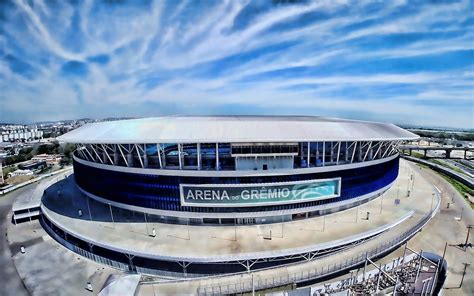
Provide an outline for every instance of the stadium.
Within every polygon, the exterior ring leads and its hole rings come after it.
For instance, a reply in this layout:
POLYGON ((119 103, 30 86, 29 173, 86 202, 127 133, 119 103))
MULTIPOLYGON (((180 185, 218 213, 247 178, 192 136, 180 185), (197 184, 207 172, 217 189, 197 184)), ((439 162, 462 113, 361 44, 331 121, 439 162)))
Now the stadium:
POLYGON ((407 164, 403 169, 407 174, 396 179, 402 170, 397 147, 402 141, 416 139, 416 135, 391 124, 305 116, 204 116, 200 117, 163 117, 104 122, 89 124, 61 136, 58 140, 78 145, 74 155, 74 175, 46 190, 43 198, 41 223, 51 236, 68 248, 88 258, 126 271, 174 277, 194 277, 216 274, 230 274, 306 262, 373 241, 385 235, 390 243, 385 252, 401 244, 420 229, 434 214, 433 204, 428 211, 425 202, 402 202, 399 185, 396 197, 391 185, 403 181, 407 198, 414 181, 407 164), (319 224, 323 222, 321 234, 301 234, 319 224), (341 228, 340 221, 353 216, 355 211, 355 222, 341 228), (335 224, 325 219, 339 219, 335 224))
POLYGON ((163 216, 163 221, 197 224, 203 223, 222 224, 233 218, 239 219, 237 223, 260 223, 294 219, 343 209, 369 200, 383 193, 397 177, 398 167, 397 144, 403 140, 412 139, 416 136, 393 125, 304 117, 174 117, 170 118, 130 120, 95 124, 70 132, 60 140, 78 144, 79 148, 74 157, 74 167, 76 182, 83 192, 92 198, 123 208, 142 211, 163 216))

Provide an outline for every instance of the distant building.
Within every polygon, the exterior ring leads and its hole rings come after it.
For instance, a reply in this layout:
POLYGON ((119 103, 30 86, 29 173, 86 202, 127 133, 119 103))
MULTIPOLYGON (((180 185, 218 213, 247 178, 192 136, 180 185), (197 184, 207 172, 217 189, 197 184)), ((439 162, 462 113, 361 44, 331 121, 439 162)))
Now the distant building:
POLYGON ((47 165, 46 161, 42 160, 44 161, 29 161, 18 165, 19 168, 25 170, 33 170, 42 169, 46 167, 47 165))
POLYGON ((9 177, 22 176, 34 175, 32 170, 24 169, 25 170, 20 169, 9 173, 8 174, 9 177))
POLYGON ((48 166, 59 164, 62 159, 62 156, 58 154, 40 154, 35 156, 30 160, 35 161, 39 161, 37 162, 45 161, 48 166))
POLYGON ((28 128, 25 126, 3 126, 0 130, 0 142, 8 142, 23 141, 21 140, 27 141, 37 139, 41 139, 43 136, 43 131, 39 130, 36 128, 28 128))

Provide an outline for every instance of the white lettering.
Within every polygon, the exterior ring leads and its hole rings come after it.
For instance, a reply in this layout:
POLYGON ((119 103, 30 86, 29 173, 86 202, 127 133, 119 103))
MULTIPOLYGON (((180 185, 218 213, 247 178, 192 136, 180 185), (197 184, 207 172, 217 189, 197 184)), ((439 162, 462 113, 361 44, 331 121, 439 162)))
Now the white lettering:
POLYGON ((251 199, 258 199, 259 191, 260 190, 254 190, 256 189, 252 190, 251 191, 251 199))
POLYGON ((193 191, 192 190, 188 190, 188 192, 186 198, 187 199, 195 199, 194 194, 193 196, 193 191))
POLYGON ((195 194, 197 199, 199 199, 203 200, 202 194, 204 193, 200 190, 196 190, 195 193, 197 194, 195 194))
POLYGON ((287 188, 283 188, 283 190, 282 188, 280 192, 281 196, 281 197, 285 198, 289 197, 290 193, 290 190, 287 188))
POLYGON ((200 186, 182 188, 186 200, 198 202, 199 200, 204 201, 215 201, 230 205, 244 201, 243 205, 247 202, 264 204, 269 201, 280 202, 284 202, 289 198, 300 200, 314 198, 320 196, 339 195, 337 182, 332 181, 332 183, 326 182, 316 182, 306 185, 284 185, 260 186, 257 184, 249 187, 231 188, 225 188, 213 186, 196 188, 200 186))
POLYGON ((266 187, 262 187, 260 190, 259 194, 259 198, 262 199, 266 199, 267 197, 267 192, 269 191, 264 188, 266 187))
POLYGON ((225 189, 222 193, 221 199, 223 200, 225 199, 230 200, 230 198, 226 190, 225 189))
POLYGON ((279 190, 277 189, 269 189, 268 192, 268 197, 269 199, 278 198, 279 196, 279 190))

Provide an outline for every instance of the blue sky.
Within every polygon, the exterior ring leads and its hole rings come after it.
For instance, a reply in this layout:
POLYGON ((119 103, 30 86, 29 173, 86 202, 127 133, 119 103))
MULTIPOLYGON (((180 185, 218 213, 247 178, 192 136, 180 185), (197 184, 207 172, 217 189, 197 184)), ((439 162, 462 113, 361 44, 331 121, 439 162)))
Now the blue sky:
POLYGON ((288 1, 160 1, 31 1, 0 1, 0 122, 26 122, 87 117, 100 118, 115 116, 150 116, 184 114, 302 114, 352 118, 418 125, 474 128, 474 5, 472 1, 288 1))

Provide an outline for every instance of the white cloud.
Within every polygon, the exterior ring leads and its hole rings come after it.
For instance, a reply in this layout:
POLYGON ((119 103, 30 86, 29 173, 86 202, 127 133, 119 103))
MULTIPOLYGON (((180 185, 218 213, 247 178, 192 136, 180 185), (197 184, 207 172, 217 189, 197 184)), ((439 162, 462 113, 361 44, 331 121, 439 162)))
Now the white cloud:
MULTIPOLYGON (((54 114, 74 114, 74 108, 84 104, 111 114, 115 105, 135 107, 147 102, 159 104, 175 104, 187 111, 223 110, 230 105, 248 105, 275 111, 292 110, 322 111, 332 114, 345 111, 386 115, 391 119, 424 117, 419 122, 436 122, 440 112, 450 110, 457 112, 456 118, 467 119, 472 116, 473 80, 472 61, 452 69, 430 71, 429 68, 392 71, 362 71, 367 64, 385 59, 418 58, 455 52, 473 50, 472 31, 461 23, 470 16, 468 2, 428 5, 397 18, 387 17, 411 3, 399 2, 386 3, 384 8, 367 14, 366 9, 372 2, 351 3, 330 1, 320 1, 294 5, 282 5, 256 14, 247 25, 233 31, 239 16, 256 3, 248 1, 221 1, 214 6, 204 7, 192 1, 183 1, 170 10, 166 1, 153 2, 150 8, 132 8, 116 6, 112 9, 96 9, 103 4, 88 0, 77 5, 61 2, 54 11, 46 0, 31 4, 23 0, 16 0, 16 13, 24 17, 25 23, 18 18, 1 26, 8 37, 0 35, 0 52, 21 58, 34 69, 35 78, 28 78, 11 69, 8 61, 0 62, 0 86, 6 90, 0 94, 0 101, 5 108, 13 112, 37 102, 49 117, 46 106, 50 105, 54 114), (395 46, 391 44, 360 47, 350 44, 356 40, 370 41, 394 33, 425 33, 429 38, 420 38, 395 46), (78 79, 61 76, 61 67, 69 60, 84 61, 87 65, 87 75, 78 79), (310 12, 324 13, 333 16, 288 29, 268 31, 275 26, 291 23, 310 12), (76 35, 81 38, 80 50, 72 52, 64 41, 75 25, 73 18, 75 10, 79 10, 79 21, 76 35), (109 55, 110 61, 105 64, 88 63, 86 58, 100 54, 109 55), (383 93, 383 87, 395 86, 408 85, 408 93, 383 93), (252 57, 234 61, 236 55, 250 54, 254 51, 262 51, 252 57), (157 85, 151 88, 142 82, 151 80, 157 85), (271 45, 277 48, 286 42, 285 48, 263 50, 271 45), (434 30, 432 25, 437 23, 447 23, 434 30), (345 69, 359 66, 359 71, 352 72, 345 69), (228 64, 219 62, 222 58, 231 60, 228 64), (359 90, 353 94, 346 90, 351 88, 359 90), (349 14, 337 12, 343 9, 348 10, 349 14), (424 107, 425 111, 420 116, 420 109, 424 107), (457 107, 464 103, 464 110, 457 107)), ((448 124, 457 125, 462 120, 452 119, 448 124)))

